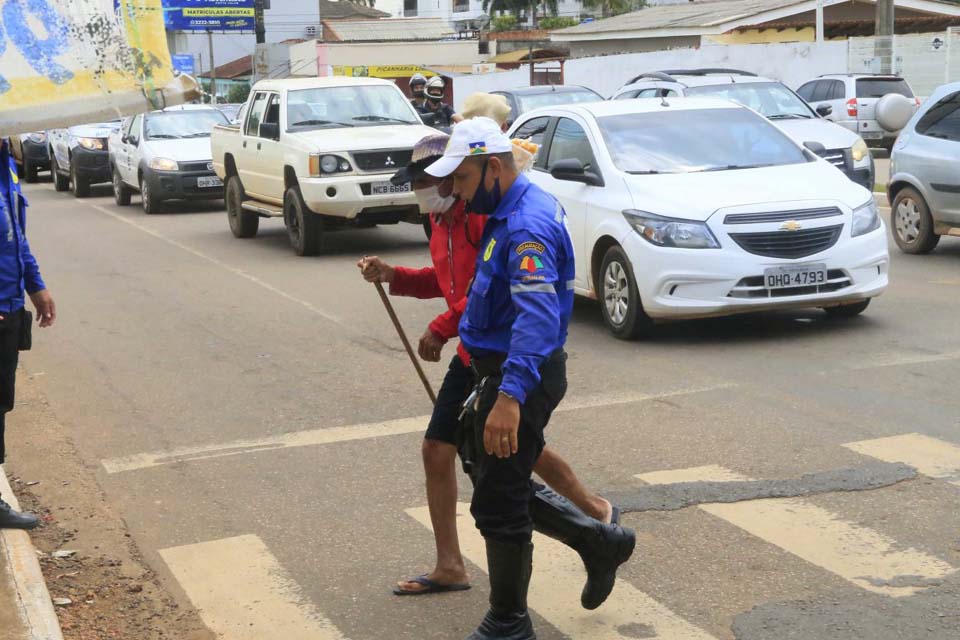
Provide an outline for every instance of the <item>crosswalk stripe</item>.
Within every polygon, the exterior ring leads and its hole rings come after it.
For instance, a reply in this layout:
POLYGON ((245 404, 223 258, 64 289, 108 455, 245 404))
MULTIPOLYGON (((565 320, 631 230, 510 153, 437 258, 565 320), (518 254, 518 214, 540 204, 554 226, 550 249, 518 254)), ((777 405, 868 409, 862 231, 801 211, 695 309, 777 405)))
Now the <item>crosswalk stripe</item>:
POLYGON ((960 487, 960 446, 938 439, 916 433, 895 436, 849 443, 843 445, 854 451, 883 461, 905 463, 915 468, 921 473, 932 478, 945 479, 960 487))
MULTIPOLYGON (((904 547, 895 541, 875 531, 843 520, 835 514, 801 499, 793 498, 777 498, 726 504, 703 504, 699 508, 736 526, 811 563, 836 574, 856 585, 870 591, 896 597, 911 595, 922 589, 925 581, 939 579, 955 571, 954 567, 921 551, 904 547)), ((667 484, 689 482, 724 482, 747 481, 751 479, 719 466, 700 467, 640 474, 636 477, 650 484, 667 484)))
POLYGON ((267 548, 261 539, 253 534, 159 550, 160 554, 210 629, 226 640, 263 640, 267 638, 282 638, 286 640, 347 640, 345 636, 330 622, 300 597, 297 585, 267 548))
MULTIPOLYGON (((642 625, 645 638, 664 640, 715 640, 711 635, 683 619, 645 593, 640 591, 624 580, 619 579, 610 597, 602 607, 594 611, 586 611, 580 607, 580 594, 585 577, 582 563, 576 553, 554 540, 535 534, 534 569, 528 597, 529 606, 556 628, 573 640, 619 640, 638 637, 635 627, 642 625)), ((460 503, 457 521, 460 542, 464 556, 483 570, 487 567, 484 541, 474 525, 469 512, 469 505, 460 503)), ((428 507, 407 509, 408 514, 430 530, 431 524, 428 507)), ((477 623, 483 614, 477 611, 477 623)))

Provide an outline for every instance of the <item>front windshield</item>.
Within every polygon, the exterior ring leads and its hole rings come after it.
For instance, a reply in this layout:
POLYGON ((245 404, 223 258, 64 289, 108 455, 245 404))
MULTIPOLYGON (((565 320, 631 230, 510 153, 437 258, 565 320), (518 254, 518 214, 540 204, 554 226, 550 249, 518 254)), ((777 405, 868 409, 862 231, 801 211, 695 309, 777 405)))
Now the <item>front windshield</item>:
POLYGON ((726 99, 742 104, 772 119, 805 118, 816 118, 815 114, 803 100, 780 83, 772 82, 747 82, 742 83, 710 85, 686 88, 685 94, 689 96, 708 96, 726 99))
POLYGON ((220 124, 227 124, 228 120, 220 111, 212 109, 205 109, 201 110, 193 110, 175 111, 152 114, 146 116, 144 131, 147 140, 209 137, 214 126, 220 124))
POLYGON ((419 120, 411 105, 395 87, 387 86, 366 85, 323 88, 289 91, 287 101, 287 130, 299 130, 332 127, 374 126, 388 124, 418 124, 419 120))
POLYGON ((634 174, 684 173, 741 169, 803 163, 806 159, 801 149, 777 128, 750 111, 738 108, 705 109, 668 111, 666 107, 655 112, 626 114, 599 118, 598 122, 613 162, 622 171, 634 174))
POLYGON ((517 95, 520 108, 523 113, 539 108, 545 107, 577 103, 596 102, 602 99, 598 95, 591 91, 585 89, 578 91, 551 91, 542 93, 527 95, 517 95))

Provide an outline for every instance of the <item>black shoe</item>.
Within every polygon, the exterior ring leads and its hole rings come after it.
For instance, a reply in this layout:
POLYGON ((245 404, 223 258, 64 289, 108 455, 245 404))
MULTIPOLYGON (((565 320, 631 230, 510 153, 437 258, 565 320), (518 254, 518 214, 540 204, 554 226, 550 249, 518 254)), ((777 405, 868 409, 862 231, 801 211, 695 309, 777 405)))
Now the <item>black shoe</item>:
POLYGON ((39 519, 36 515, 20 513, 12 509, 12 507, 4 501, 0 499, 0 529, 31 529, 36 528, 39 524, 39 519))
POLYGON ((636 537, 634 531, 616 524, 605 524, 588 516, 569 501, 548 488, 544 487, 534 492, 530 507, 530 513, 536 530, 569 546, 579 553, 587 573, 587 580, 581 595, 581 605, 589 610, 597 609, 608 597, 615 585, 617 569, 630 558, 635 548, 636 537))
POLYGON ((490 608, 478 628, 468 636, 466 640, 537 640, 527 609, 527 593, 532 570, 532 556, 533 546, 530 542, 521 544, 500 542, 486 539, 490 585, 490 608))

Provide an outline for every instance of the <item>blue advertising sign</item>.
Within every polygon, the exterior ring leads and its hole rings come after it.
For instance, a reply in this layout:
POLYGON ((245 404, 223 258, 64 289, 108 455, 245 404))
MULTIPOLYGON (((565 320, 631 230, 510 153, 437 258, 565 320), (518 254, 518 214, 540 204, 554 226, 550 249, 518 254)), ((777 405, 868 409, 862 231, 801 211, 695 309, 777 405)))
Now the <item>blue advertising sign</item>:
POLYGON ((195 62, 193 54, 174 54, 171 56, 173 68, 181 73, 189 75, 194 75, 195 71, 195 62))
POLYGON ((253 31, 255 27, 255 0, 162 0, 166 30, 174 31, 253 31))

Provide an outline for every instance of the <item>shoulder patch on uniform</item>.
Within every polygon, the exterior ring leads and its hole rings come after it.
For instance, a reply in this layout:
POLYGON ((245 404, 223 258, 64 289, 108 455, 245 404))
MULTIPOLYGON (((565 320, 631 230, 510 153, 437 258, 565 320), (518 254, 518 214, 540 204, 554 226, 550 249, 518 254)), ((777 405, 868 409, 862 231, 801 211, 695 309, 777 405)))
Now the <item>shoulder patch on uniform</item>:
POLYGON ((534 273, 538 270, 544 268, 542 262, 539 257, 533 256, 524 256, 524 257, 520 265, 520 270, 530 273, 534 273))
POLYGON ((543 244, 538 242, 528 241, 520 244, 515 250, 517 255, 521 255, 523 253, 527 251, 534 251, 541 254, 545 252, 546 248, 543 244))
POLYGON ((495 246, 497 243, 496 238, 491 238, 491 239, 486 248, 483 255, 483 261, 485 262, 489 261, 492 256, 495 246))

